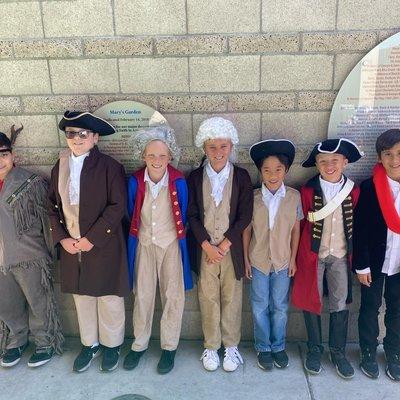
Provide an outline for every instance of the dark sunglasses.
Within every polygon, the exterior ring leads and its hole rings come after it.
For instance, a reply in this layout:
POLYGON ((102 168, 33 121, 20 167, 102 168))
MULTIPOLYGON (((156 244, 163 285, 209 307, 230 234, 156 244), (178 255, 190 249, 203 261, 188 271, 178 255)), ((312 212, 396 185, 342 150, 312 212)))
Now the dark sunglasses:
POLYGON ((77 136, 81 139, 87 139, 90 135, 91 131, 87 130, 81 130, 79 131, 65 131, 65 137, 68 139, 73 139, 77 136))

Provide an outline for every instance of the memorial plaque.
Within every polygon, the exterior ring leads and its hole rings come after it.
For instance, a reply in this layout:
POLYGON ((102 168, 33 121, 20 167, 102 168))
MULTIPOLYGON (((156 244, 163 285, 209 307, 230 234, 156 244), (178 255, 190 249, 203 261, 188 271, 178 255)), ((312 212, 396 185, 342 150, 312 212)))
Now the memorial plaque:
POLYGON ((139 129, 159 125, 168 124, 167 120, 157 111, 146 105, 138 102, 130 101, 116 101, 107 104, 97 109, 94 114, 106 120, 115 127, 117 133, 107 136, 102 136, 99 142, 99 148, 105 153, 111 156, 123 164, 128 175, 143 164, 140 158, 134 158, 133 154, 138 154, 137 145, 135 138, 136 133, 139 129))
POLYGON ((351 140, 358 144, 366 155, 357 162, 348 166, 346 172, 351 178, 358 182, 370 176, 377 159, 375 148, 375 142, 377 137, 386 130, 400 127, 400 32, 387 39, 380 44, 363 57, 353 69, 344 82, 337 96, 331 112, 328 131, 328 138, 344 137, 351 140))

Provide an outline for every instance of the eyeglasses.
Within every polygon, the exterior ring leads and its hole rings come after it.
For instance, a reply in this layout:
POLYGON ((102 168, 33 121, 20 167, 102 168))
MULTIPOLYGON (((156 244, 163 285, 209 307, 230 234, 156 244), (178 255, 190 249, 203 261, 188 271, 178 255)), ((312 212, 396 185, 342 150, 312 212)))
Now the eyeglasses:
POLYGON ((79 131, 65 131, 65 137, 68 139, 73 139, 77 136, 81 139, 87 139, 90 135, 91 131, 87 130, 81 130, 79 131))

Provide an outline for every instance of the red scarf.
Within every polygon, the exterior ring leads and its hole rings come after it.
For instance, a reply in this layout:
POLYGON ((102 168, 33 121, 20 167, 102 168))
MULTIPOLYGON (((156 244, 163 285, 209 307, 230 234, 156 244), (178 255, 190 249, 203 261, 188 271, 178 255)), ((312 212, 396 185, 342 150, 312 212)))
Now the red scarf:
POLYGON ((0 192, 2 190, 3 184, 4 181, 0 180, 0 192))
POLYGON ((389 184, 388 178, 385 170, 381 163, 377 163, 373 170, 373 180, 375 187, 380 207, 384 217, 387 227, 392 231, 400 235, 400 217, 395 207, 392 193, 389 184))

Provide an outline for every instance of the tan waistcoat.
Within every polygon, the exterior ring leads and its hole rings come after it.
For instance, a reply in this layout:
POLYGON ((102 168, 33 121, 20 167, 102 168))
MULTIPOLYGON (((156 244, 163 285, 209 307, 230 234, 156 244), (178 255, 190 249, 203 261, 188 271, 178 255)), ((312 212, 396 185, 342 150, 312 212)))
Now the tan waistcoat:
POLYGON ((69 190, 70 182, 70 174, 69 163, 70 151, 66 150, 60 154, 59 174, 58 184, 58 188, 62 203, 63 212, 65 219, 66 227, 71 237, 76 239, 80 238, 79 215, 79 205, 71 205, 70 202, 69 190))
POLYGON ((294 225, 297 219, 297 208, 300 201, 300 193, 296 190, 285 186, 286 190, 285 196, 281 201, 275 219, 273 229, 269 230, 269 212, 263 201, 261 188, 254 191, 254 205, 252 223, 252 236, 249 249, 250 264, 267 275, 272 269, 277 272, 287 267, 290 260, 291 252, 290 248, 291 232, 294 225))
POLYGON ((153 244, 165 249, 169 245, 177 238, 177 234, 172 214, 172 208, 168 186, 163 186, 156 199, 153 199, 148 181, 146 183, 146 190, 140 217, 139 238, 141 245, 146 246, 153 244))
POLYGON ((232 188, 233 174, 234 167, 231 167, 229 176, 223 191, 223 198, 217 208, 211 195, 212 189, 210 181, 205 168, 203 174, 203 188, 204 222, 204 226, 211 238, 211 244, 218 245, 224 238, 224 233, 229 229, 229 223, 230 205, 232 188))
POLYGON ((340 205, 335 211, 323 220, 323 229, 319 251, 319 258, 323 259, 330 255, 340 258, 344 257, 347 253, 347 247, 345 235, 344 231, 343 220, 342 208, 340 205))

